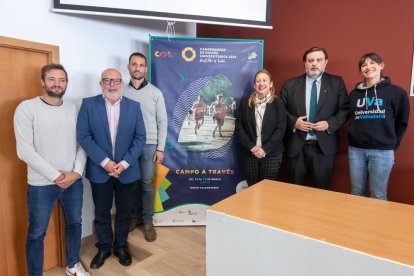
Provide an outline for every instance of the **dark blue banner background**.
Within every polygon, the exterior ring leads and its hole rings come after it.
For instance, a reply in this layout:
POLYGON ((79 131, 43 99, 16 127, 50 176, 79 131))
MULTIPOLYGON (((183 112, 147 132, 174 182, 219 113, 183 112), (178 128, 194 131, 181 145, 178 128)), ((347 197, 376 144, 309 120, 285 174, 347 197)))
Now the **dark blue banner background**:
POLYGON ((165 212, 175 207, 190 204, 211 205, 235 193, 237 185, 244 180, 238 160, 237 144, 234 133, 234 113, 241 98, 247 97, 253 90, 253 79, 256 72, 262 68, 263 58, 263 41, 259 40, 201 39, 183 38, 150 37, 150 68, 151 82, 161 90, 165 98, 168 117, 168 132, 164 164, 170 170, 166 178, 171 184, 166 191, 162 204, 165 212), (218 129, 212 134, 218 123, 213 119, 214 103, 221 95, 226 108, 226 112, 221 137, 218 129), (197 129, 193 107, 202 94, 207 110, 204 117, 204 123, 197 129))

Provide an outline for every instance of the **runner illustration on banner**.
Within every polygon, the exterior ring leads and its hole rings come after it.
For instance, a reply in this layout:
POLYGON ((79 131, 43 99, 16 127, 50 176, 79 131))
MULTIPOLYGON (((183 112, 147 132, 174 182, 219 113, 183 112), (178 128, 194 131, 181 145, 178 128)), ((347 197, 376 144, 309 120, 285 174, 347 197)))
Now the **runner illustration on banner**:
POLYGON ((234 134, 235 124, 235 119, 234 114, 227 114, 228 107, 225 95, 229 95, 228 99, 233 97, 233 89, 229 79, 222 75, 211 78, 202 90, 194 103, 188 112, 191 116, 187 116, 186 120, 182 125, 179 135, 178 142, 183 150, 204 152, 212 150, 225 145, 234 134), (216 138, 216 132, 220 134, 216 138))
POLYGON ((203 100, 203 96, 201 95, 200 94, 198 101, 195 103, 194 104, 192 108, 194 111, 194 116, 195 124, 194 131, 195 129, 195 134, 197 134, 197 130, 204 124, 205 118, 206 109, 206 105, 203 100))

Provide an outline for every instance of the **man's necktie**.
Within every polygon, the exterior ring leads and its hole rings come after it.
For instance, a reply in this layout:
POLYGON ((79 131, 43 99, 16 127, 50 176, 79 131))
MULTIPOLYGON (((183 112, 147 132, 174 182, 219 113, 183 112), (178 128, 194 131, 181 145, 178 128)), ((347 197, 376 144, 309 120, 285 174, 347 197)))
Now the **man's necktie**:
MULTIPOLYGON (((317 105, 317 89, 316 80, 314 80, 312 85, 311 92, 310 102, 309 109, 309 116, 308 121, 312 123, 316 123, 317 105)), ((315 135, 315 133, 312 129, 309 133, 311 135, 315 135)))

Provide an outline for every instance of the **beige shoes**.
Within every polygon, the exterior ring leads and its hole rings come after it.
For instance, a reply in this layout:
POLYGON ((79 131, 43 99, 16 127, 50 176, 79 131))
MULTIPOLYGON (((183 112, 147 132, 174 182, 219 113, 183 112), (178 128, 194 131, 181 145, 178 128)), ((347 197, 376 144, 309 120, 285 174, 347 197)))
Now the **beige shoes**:
POLYGON ((155 241, 157 237, 157 234, 154 227, 153 223, 144 223, 144 233, 146 241, 151 242, 155 241))

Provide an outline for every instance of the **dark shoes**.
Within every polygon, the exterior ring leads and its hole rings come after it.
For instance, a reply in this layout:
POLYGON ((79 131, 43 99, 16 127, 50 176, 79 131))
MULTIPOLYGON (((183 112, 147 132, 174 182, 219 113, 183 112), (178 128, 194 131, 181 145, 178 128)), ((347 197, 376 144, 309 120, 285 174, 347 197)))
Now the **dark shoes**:
POLYGON ((143 224, 142 220, 141 218, 133 217, 135 218, 131 218, 129 228, 129 232, 133 231, 135 228, 142 224, 143 224))
POLYGON ((114 250, 114 255, 119 258, 119 263, 124 266, 128 266, 131 265, 132 261, 131 255, 130 254, 127 248, 121 248, 114 250))
MULTIPOLYGON (((98 250, 98 252, 94 258, 92 260, 90 266, 91 269, 98 269, 104 264, 106 259, 111 256, 111 251, 98 250)), ((132 259, 128 249, 124 248, 120 248, 115 250, 114 251, 114 255, 119 258, 119 263, 124 266, 128 266, 132 263, 132 259)))
POLYGON ((111 251, 98 250, 98 252, 92 260, 90 266, 91 269, 99 269, 104 263, 107 258, 111 255, 111 251))
POLYGON ((157 237, 157 234, 154 227, 153 223, 144 223, 144 233, 146 241, 151 242, 155 241, 157 237))

